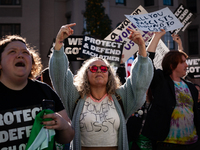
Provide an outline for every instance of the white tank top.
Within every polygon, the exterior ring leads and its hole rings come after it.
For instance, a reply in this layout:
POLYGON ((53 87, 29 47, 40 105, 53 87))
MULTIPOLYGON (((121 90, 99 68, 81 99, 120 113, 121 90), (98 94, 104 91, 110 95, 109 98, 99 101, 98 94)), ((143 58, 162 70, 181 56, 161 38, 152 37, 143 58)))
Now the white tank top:
POLYGON ((92 98, 91 96, 86 98, 86 100, 80 117, 80 121, 81 141, 81 145, 85 147, 108 147, 117 146, 118 144, 118 131, 120 123, 120 120, 114 104, 114 101, 109 99, 109 98, 106 94, 102 99, 98 101, 92 98))

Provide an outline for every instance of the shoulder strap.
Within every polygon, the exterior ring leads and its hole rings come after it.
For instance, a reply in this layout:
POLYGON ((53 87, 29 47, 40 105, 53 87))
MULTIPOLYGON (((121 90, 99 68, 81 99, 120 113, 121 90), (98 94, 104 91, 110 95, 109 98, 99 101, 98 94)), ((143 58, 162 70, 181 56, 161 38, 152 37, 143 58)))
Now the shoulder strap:
POLYGON ((115 92, 115 95, 121 107, 122 111, 125 117, 125 113, 122 100, 120 95, 115 92))
POLYGON ((73 110, 73 114, 74 113, 76 106, 81 97, 80 95, 79 98, 75 101, 75 105, 73 110))

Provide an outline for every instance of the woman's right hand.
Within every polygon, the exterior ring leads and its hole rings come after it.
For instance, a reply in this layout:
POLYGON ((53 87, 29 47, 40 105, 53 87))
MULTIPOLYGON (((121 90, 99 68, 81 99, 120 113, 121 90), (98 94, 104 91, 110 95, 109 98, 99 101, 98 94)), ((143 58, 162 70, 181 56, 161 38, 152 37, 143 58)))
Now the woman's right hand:
POLYGON ((61 46, 62 48, 63 42, 67 37, 68 37, 73 34, 74 31, 72 30, 74 29, 70 28, 76 25, 76 23, 72 23, 72 24, 63 25, 60 29, 56 37, 55 45, 54 49, 56 50, 60 50, 61 46))
POLYGON ((166 34, 166 31, 163 29, 159 29, 162 31, 158 32, 154 32, 154 36, 153 36, 151 41, 148 46, 147 51, 150 52, 154 52, 155 53, 157 45, 158 45, 159 41, 160 40, 162 36, 166 34))

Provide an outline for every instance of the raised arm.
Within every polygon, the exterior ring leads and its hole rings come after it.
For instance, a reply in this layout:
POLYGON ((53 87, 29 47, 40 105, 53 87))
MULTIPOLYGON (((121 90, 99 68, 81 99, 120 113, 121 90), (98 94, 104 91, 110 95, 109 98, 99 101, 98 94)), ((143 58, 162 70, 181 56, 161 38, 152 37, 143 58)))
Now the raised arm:
POLYGON ((117 93, 121 96, 124 108, 125 116, 126 119, 137 110, 144 104, 146 98, 146 94, 145 94, 151 82, 153 75, 153 67, 152 62, 149 58, 146 51, 145 47, 145 43, 142 36, 140 32, 127 28, 131 32, 129 38, 131 40, 140 47, 138 53, 137 58, 134 59, 131 70, 131 75, 127 78, 125 83, 118 89, 117 88, 117 93))
POLYGON ((148 56, 147 55, 145 45, 145 43, 142 36, 139 31, 134 30, 129 28, 127 28, 130 32, 131 30, 131 34, 129 36, 130 41, 131 40, 139 46, 139 49, 138 54, 144 57, 148 56))
POLYGON ((76 25, 76 23, 72 23, 72 24, 63 25, 60 29, 58 33, 56 38, 55 45, 54 49, 56 50, 60 50, 63 45, 62 46, 64 39, 65 39, 71 35, 73 34, 73 29, 70 28, 76 25))
POLYGON ((161 32, 155 32, 153 37, 147 48, 147 51, 150 52, 155 52, 156 50, 157 44, 158 46, 159 41, 164 34, 166 33, 164 29, 161 29, 161 32))
POLYGON ((179 51, 183 51, 184 50, 182 45, 182 41, 179 35, 174 33, 171 35, 173 39, 178 45, 178 49, 179 51))
POLYGON ((74 84, 73 83, 73 79, 74 75, 73 74, 69 68, 69 63, 66 53, 65 55, 63 40, 73 34, 73 29, 70 28, 76 25, 76 23, 72 23, 74 24, 64 25, 62 26, 59 31, 56 37, 56 39, 54 47, 52 48, 53 52, 50 58, 49 63, 49 67, 50 75, 53 86, 57 93, 60 97, 64 105, 68 115, 70 119, 72 119, 74 107, 76 99, 78 99, 79 95, 79 94, 74 84))

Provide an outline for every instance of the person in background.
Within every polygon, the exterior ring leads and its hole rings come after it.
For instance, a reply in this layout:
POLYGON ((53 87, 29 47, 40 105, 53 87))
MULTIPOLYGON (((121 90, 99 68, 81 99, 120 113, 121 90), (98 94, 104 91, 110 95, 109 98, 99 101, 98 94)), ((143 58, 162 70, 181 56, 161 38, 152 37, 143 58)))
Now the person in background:
MULTIPOLYGON (((174 33, 173 35, 172 33, 172 37, 174 41, 178 44, 178 50, 183 51, 184 51, 182 44, 182 41, 179 35, 174 33)), ((198 100, 198 108, 200 111, 200 92, 199 93, 198 100)), ((199 92, 200 91, 200 86, 199 84, 195 84, 194 82, 194 84, 197 89, 199 92)), ((186 78, 188 77, 187 75, 186 78)))
POLYGON ((1 132, 0 141, 0 147, 4 149, 11 147, 14 149, 25 149, 26 145, 28 141, 35 116, 41 111, 42 103, 43 99, 49 99, 54 100, 55 104, 55 113, 44 115, 42 119, 50 118, 53 120, 49 121, 43 121, 42 123, 46 129, 55 129, 56 132, 55 139, 58 143, 68 143, 73 139, 74 135, 74 131, 71 125, 70 120, 58 96, 49 86, 44 83, 35 80, 40 73, 42 68, 41 60, 38 53, 28 45, 25 38, 15 35, 11 35, 5 37, 0 40, 0 93, 1 97, 0 106, 1 118, 0 134, 1 132))
MULTIPOLYGON (((148 113, 146 119, 143 129, 142 134, 148 138, 157 142, 156 147, 157 150, 187 150, 189 149, 196 150, 200 149, 200 143, 199 139, 200 133, 200 118, 197 106, 198 92, 194 85, 190 82, 186 81, 182 78, 186 75, 186 71, 187 67, 186 60, 188 56, 182 51, 170 50, 164 57, 162 61, 162 69, 154 70, 154 76, 150 86, 152 93, 153 99, 151 108, 148 113)), ((156 48, 158 43, 161 38, 166 32, 162 29, 161 32, 157 32, 148 46, 147 51, 155 53, 156 48)))
MULTIPOLYGON (((40 76, 39 80, 47 84, 53 89, 54 89, 49 75, 49 67, 48 67, 44 69, 43 69, 40 76)), ((65 144, 60 144, 56 142, 56 149, 59 150, 69 150, 70 143, 69 145, 69 143, 65 144)))
POLYGON ((116 73, 118 76, 120 80, 121 84, 124 84, 126 80, 126 73, 125 64, 122 60, 124 57, 124 55, 122 54, 121 61, 118 68, 117 69, 116 73))
POLYGON ((117 70, 116 73, 117 74, 119 78, 121 83, 124 84, 126 81, 126 77, 125 64, 123 63, 121 64, 120 65, 117 70))
POLYGON ((75 150, 128 150, 128 144, 126 128, 126 119, 134 112, 143 105, 145 98, 145 94, 151 81, 153 74, 153 70, 152 63, 146 52, 144 40, 139 32, 128 28, 130 32, 129 38, 139 46, 138 58, 135 60, 131 75, 121 87, 120 82, 107 60, 96 57, 86 60, 75 76, 72 73, 69 69, 69 64, 68 59, 64 51, 64 47, 62 41, 69 36, 73 34, 73 29, 71 28, 77 24, 73 23, 74 24, 63 25, 60 29, 57 35, 55 45, 53 48, 53 53, 50 59, 49 65, 50 69, 50 76, 54 87, 63 102, 69 116, 72 121, 72 125, 75 130, 75 136, 73 140, 72 147, 75 150))

